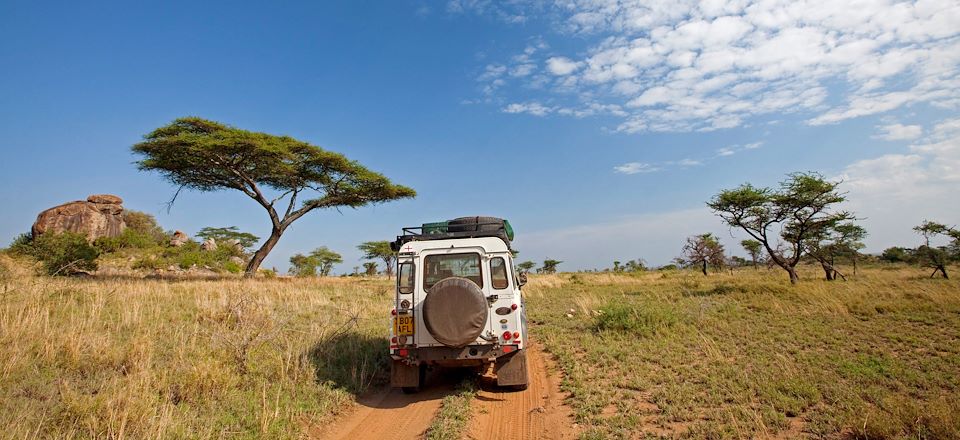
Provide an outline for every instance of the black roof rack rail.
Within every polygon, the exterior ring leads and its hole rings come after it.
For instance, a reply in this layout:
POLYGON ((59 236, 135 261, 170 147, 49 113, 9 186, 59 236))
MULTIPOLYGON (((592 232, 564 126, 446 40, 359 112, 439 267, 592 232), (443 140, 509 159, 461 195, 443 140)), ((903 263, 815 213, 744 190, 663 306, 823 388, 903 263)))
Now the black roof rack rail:
POLYGON ((467 224, 453 225, 448 222, 427 223, 420 226, 402 227, 403 234, 397 236, 396 240, 391 243, 391 249, 398 253, 403 245, 412 241, 424 241, 450 239, 467 238, 496 237, 504 241, 511 250, 512 228, 506 220, 498 219, 494 221, 478 221, 467 224))

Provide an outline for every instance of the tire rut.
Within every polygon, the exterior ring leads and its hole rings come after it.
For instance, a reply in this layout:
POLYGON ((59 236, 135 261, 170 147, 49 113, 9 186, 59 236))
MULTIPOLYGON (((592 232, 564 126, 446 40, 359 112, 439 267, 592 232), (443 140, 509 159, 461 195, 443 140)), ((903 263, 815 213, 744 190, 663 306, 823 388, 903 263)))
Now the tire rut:
POLYGON ((534 342, 527 353, 529 378, 530 382, 526 391, 514 391, 501 389, 496 386, 495 378, 485 376, 481 378, 481 388, 473 404, 473 415, 467 438, 474 440, 517 439, 575 439, 578 433, 572 422, 572 411, 563 403, 564 395, 560 392, 558 375, 551 375, 548 360, 538 344, 534 342))

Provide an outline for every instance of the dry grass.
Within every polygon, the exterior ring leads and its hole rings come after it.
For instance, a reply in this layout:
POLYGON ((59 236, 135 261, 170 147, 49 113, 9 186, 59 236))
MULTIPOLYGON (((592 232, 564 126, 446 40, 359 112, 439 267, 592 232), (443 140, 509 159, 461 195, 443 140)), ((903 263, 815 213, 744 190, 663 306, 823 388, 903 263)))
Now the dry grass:
POLYGON ((1 438, 130 438, 295 437, 314 424, 325 423, 352 404, 353 396, 384 379, 389 284, 384 281, 304 280, 245 280, 237 278, 212 281, 168 281, 133 279, 75 279, 34 277, 20 265, 0 255, 0 412, 1 438))
POLYGON ((917 268, 869 268, 847 282, 821 282, 816 268, 805 268, 802 284, 790 286, 782 272, 745 270, 702 277, 699 273, 680 271, 635 274, 568 274, 532 276, 527 290, 530 319, 538 324, 533 331, 558 360, 565 374, 564 387, 586 438, 790 438, 803 437, 882 439, 905 438, 960 438, 960 282, 926 278, 927 274, 917 268))

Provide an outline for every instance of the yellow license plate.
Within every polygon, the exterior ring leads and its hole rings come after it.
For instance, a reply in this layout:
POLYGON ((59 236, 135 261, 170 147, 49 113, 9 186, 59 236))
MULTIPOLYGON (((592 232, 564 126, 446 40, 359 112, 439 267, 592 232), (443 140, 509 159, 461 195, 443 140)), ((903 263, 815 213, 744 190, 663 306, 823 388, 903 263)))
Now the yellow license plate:
POLYGON ((399 336, 404 335, 414 335, 414 316, 397 316, 394 321, 394 331, 395 335, 399 336))

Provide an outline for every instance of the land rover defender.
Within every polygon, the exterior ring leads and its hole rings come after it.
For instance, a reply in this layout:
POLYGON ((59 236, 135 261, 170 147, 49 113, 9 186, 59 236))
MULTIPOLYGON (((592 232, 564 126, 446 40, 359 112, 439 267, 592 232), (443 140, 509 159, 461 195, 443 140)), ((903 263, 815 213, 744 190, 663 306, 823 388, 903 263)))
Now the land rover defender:
POLYGON ((492 369, 496 376, 498 386, 525 389, 529 380, 526 364, 527 326, 521 287, 526 281, 525 273, 518 275, 514 267, 511 243, 515 235, 508 220, 492 217, 463 217, 443 222, 427 223, 420 226, 403 228, 403 232, 391 245, 397 256, 397 280, 389 349, 392 360, 391 383, 405 392, 417 392, 423 384, 427 367, 471 367, 483 372, 492 369))

